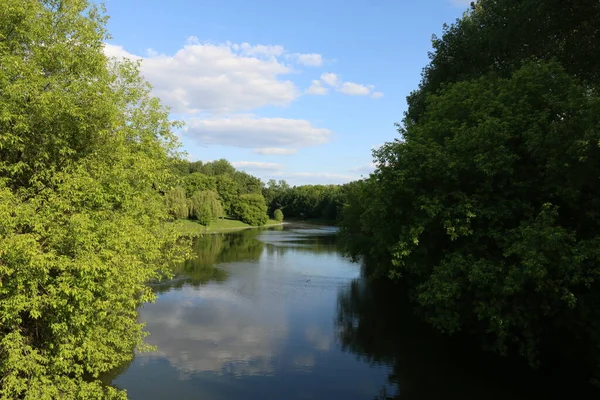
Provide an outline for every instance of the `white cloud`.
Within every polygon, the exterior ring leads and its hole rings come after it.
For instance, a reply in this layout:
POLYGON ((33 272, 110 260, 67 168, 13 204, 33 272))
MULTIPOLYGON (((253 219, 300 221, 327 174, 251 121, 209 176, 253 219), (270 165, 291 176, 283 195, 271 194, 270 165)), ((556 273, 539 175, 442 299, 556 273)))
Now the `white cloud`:
POLYGON ((338 90, 340 92, 350 95, 368 95, 370 92, 370 88, 364 85, 351 82, 344 82, 338 90))
POLYGON ((316 95, 324 95, 328 93, 329 89, 323 86, 320 80, 313 80, 311 85, 306 91, 306 93, 316 95))
POLYGON ((218 145, 257 149, 274 148, 294 149, 327 143, 333 133, 328 129, 315 127, 307 120, 276 118, 263 118, 252 115, 243 114, 226 117, 214 117, 205 119, 197 118, 188 119, 184 131, 186 136, 195 139, 200 145, 218 145))
POLYGON ((141 71, 154 88, 152 92, 177 113, 218 112, 229 112, 252 109, 268 105, 285 106, 298 97, 300 93, 294 83, 281 77, 293 72, 291 68, 276 58, 284 52, 283 46, 250 45, 246 43, 238 44, 227 43, 218 45, 198 42, 197 38, 190 38, 185 46, 172 55, 159 54, 151 51, 147 56, 142 57, 129 53, 120 46, 105 44, 105 52, 108 56, 125 57, 142 60, 141 71))
POLYGON ((109 44, 104 44, 104 54, 108 57, 125 58, 129 58, 133 60, 137 60, 143 58, 132 54, 128 52, 121 46, 109 44))
POLYGON ((313 80, 311 85, 307 91, 310 94, 323 94, 327 93, 322 91, 327 89, 322 85, 320 81, 334 88, 338 92, 348 95, 362 95, 360 96, 370 95, 374 98, 378 98, 383 96, 383 92, 376 92, 372 91, 376 88, 372 85, 365 85, 349 81, 343 82, 340 77, 340 76, 334 73, 327 72, 321 74, 320 80, 313 80))
POLYGON ((316 53, 302 54, 297 53, 293 55, 297 63, 305 66, 316 67, 322 66, 323 62, 323 59, 321 55, 316 53))
POLYGON ((231 44, 232 49, 236 51, 240 51, 243 55, 250 56, 257 56, 276 57, 282 55, 285 51, 284 47, 279 45, 255 45, 253 46, 248 43, 244 43, 240 44, 231 44))
POLYGON ((323 73, 321 76, 321 80, 330 86, 335 87, 339 86, 339 77, 334 73, 323 73))
POLYGON ((261 375, 274 372, 276 357, 288 333, 282 301, 278 299, 271 305, 272 297, 253 297, 254 301, 249 302, 244 291, 244 282, 234 283, 227 288, 217 287, 210 285, 197 288, 185 287, 180 290, 176 299, 172 299, 167 296, 159 302, 143 308, 140 315, 147 323, 147 328, 152 334, 147 338, 148 343, 157 346, 158 352, 140 355, 141 362, 159 358, 166 359, 182 376, 202 372, 210 372, 218 374, 232 374, 236 376, 261 375), (269 313, 257 311, 268 307, 269 313), (198 306, 206 304, 210 303, 209 307, 198 306))
POLYGON ((235 167, 239 169, 243 169, 254 170, 258 169, 261 170, 279 170, 284 168, 284 166, 280 164, 267 162, 240 161, 230 163, 235 167))
POLYGON ((269 155, 289 155, 294 154, 298 151, 296 149, 284 148, 278 148, 269 147, 265 148, 256 148, 251 151, 256 154, 269 155))

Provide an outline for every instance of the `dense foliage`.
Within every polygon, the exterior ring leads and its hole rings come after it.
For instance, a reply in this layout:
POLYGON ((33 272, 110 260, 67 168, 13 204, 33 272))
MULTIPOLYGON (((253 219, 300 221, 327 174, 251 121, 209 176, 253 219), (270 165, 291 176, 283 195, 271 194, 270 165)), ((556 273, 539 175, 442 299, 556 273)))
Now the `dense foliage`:
POLYGON ((187 198, 188 214, 177 213, 180 202, 174 203, 171 199, 175 193, 170 192, 166 193, 166 199, 169 204, 173 204, 171 214, 175 217, 181 219, 189 217, 198 220, 202 225, 207 225, 213 220, 226 215, 244 221, 253 221, 252 225, 263 225, 268 219, 265 200, 262 196, 263 183, 257 178, 242 171, 238 171, 226 160, 223 159, 205 163, 201 161, 191 162, 183 160, 176 160, 174 164, 178 177, 183 183, 183 195, 187 198), (251 212, 260 212, 264 211, 264 215, 254 215, 250 217, 246 216, 248 209, 248 196, 262 204, 251 212), (245 210, 244 218, 240 215, 241 210, 245 210))
POLYGON ((267 202, 269 208, 269 212, 272 213, 277 209, 281 209, 287 217, 293 218, 312 219, 322 219, 330 221, 337 221, 345 200, 345 190, 344 186, 336 185, 305 185, 290 187, 284 179, 278 182, 274 180, 269 180, 266 186, 263 190, 263 194, 267 202))
POLYGON ((267 208, 263 196, 259 194, 244 194, 239 197, 233 207, 233 213, 236 218, 247 224, 257 226, 264 225, 268 221, 267 208))
POLYGON ((82 0, 45 1, 31 0, 4 0, 0 9, 0 211, 0 399, 123 398, 125 393, 101 385, 97 377, 132 357, 133 347, 142 344, 143 332, 137 321, 137 307, 154 296, 144 283, 170 273, 169 265, 184 256, 184 249, 176 245, 177 234, 162 224, 169 216, 161 192, 167 191, 173 181, 171 164, 176 144, 166 110, 149 95, 149 87, 140 77, 136 64, 109 62, 103 54, 105 19, 97 8, 82 0))
POLYGON ((600 65, 600 4, 596 1, 571 2, 531 0, 521 1, 479 0, 464 17, 446 29, 442 39, 434 38, 434 50, 419 89, 409 97, 409 109, 399 131, 402 137, 374 152, 378 168, 369 179, 350 185, 342 225, 347 252, 372 260, 371 274, 404 279, 423 317, 444 332, 470 331, 482 335, 486 346, 507 354, 514 349, 537 365, 548 354, 569 355, 600 370, 600 117, 599 77, 600 65))
POLYGON ((274 219, 278 222, 282 222, 284 219, 284 215, 281 209, 276 209, 273 214, 274 219))
POLYGON ((217 193, 211 190, 195 191, 188 200, 188 216, 196 220, 201 224, 206 226, 212 221, 223 216, 223 208, 219 197, 217 193))

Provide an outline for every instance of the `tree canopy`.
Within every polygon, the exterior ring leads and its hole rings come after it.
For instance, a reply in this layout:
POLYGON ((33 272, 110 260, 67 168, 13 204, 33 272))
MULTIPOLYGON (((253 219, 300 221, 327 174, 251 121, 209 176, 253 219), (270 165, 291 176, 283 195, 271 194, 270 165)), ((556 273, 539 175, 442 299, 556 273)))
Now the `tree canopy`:
POLYGON ((100 384, 99 376, 131 358, 133 347, 142 345, 144 333, 137 321, 137 306, 154 298, 145 282, 170 274, 170 264, 184 258, 186 247, 178 245, 176 233, 162 223, 169 217, 162 195, 173 183, 171 161, 176 155, 177 143, 165 108, 149 94, 149 85, 140 77, 136 63, 108 61, 103 52, 106 35, 102 10, 84 0, 43 1, 33 0, 5 0, 0 10, 0 238, 0 399, 123 398, 125 393, 100 384))
POLYGON ((600 30, 600 4, 594 0, 581 2, 480 0, 455 24, 446 28, 442 39, 434 38, 434 50, 419 89, 408 98, 409 108, 399 131, 401 137, 373 152, 378 168, 369 179, 351 185, 341 228, 348 253, 373 261, 369 267, 371 274, 403 279, 408 285, 411 297, 426 320, 445 332, 467 331, 481 335, 486 346, 504 353, 520 352, 535 366, 552 352, 578 357, 590 366, 600 367, 600 252, 600 116, 598 38, 600 30))

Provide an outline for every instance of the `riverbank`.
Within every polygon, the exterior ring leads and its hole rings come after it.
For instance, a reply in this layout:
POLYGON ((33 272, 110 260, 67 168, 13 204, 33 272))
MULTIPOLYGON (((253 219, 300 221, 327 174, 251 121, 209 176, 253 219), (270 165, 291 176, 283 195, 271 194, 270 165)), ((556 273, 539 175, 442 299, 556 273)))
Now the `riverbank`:
POLYGON ((293 223, 301 223, 314 225, 331 226, 337 226, 337 221, 333 220, 323 219, 312 219, 290 218, 286 218, 286 222, 293 223))
MULTIPOLYGON (((241 221, 232 219, 220 219, 207 226, 204 226, 192 220, 178 220, 173 223, 183 236, 192 237, 208 234, 234 231, 246 229, 259 228, 256 226, 249 225, 241 221)), ((282 225, 286 222, 281 222, 271 219, 262 227, 267 227, 279 225, 282 225)))

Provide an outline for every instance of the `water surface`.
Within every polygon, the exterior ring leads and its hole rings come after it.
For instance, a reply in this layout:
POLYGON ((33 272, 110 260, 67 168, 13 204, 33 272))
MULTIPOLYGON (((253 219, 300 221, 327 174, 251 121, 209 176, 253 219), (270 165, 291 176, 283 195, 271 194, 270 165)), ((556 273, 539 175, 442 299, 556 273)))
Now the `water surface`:
POLYGON ((195 243, 197 258, 180 266, 175 280, 154 286, 159 296, 156 303, 143 306, 140 316, 150 334, 146 342, 159 348, 157 352, 140 354, 111 383, 120 388, 127 389, 130 399, 372 399, 376 398, 421 399, 522 399, 547 397, 565 391, 569 398, 592 398, 585 386, 553 380, 541 374, 505 365, 495 357, 482 356, 476 345, 464 346, 447 340, 416 320, 395 286, 369 283, 360 278, 360 267, 341 256, 335 244, 335 228, 304 225, 288 225, 265 230, 254 230, 205 236, 195 243))

